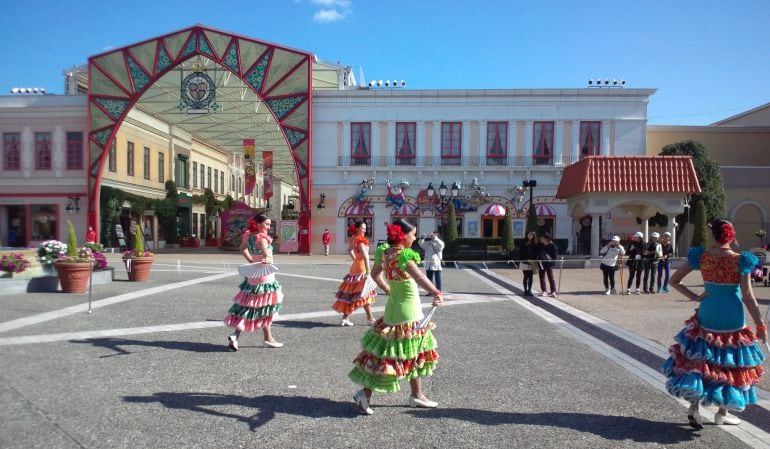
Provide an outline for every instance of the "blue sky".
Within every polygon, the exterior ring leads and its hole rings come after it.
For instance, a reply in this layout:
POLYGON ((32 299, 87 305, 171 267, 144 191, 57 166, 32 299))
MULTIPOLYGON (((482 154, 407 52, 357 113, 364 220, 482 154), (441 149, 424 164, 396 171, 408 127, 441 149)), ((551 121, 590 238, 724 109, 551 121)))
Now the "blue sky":
POLYGON ((86 62, 89 56, 200 23, 215 28, 315 53, 321 59, 362 68, 366 79, 406 79, 408 88, 424 89, 481 88, 573 88, 586 86, 588 78, 624 78, 628 87, 657 89, 648 109, 650 124, 704 125, 770 102, 770 6, 763 0, 728 2, 703 0, 616 2, 599 1, 429 0, 409 1, 327 0, 233 0, 201 2, 171 0, 110 2, 86 0, 70 3, 32 0, 5 2, 0 22, 0 94, 6 95, 11 87, 45 87, 49 93, 63 93, 62 69, 86 62))

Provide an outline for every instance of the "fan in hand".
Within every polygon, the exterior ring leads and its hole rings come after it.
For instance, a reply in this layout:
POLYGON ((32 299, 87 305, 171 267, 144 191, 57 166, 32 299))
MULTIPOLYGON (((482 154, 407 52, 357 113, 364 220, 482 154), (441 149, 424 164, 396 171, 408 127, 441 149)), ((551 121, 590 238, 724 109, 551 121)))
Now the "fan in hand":
POLYGON ((377 294, 376 290, 378 286, 371 276, 367 276, 361 295, 360 294, 361 298, 367 298, 373 295, 377 294))
POLYGON ((259 278, 267 276, 274 273, 278 271, 278 269, 275 265, 267 263, 259 262, 254 262, 256 263, 245 264, 238 267, 239 274, 247 278, 259 278))
POLYGON ((433 306, 429 312, 425 315, 423 319, 419 324, 417 328, 417 329, 421 329, 425 328, 430 321, 433 315, 437 308, 437 306, 433 306))

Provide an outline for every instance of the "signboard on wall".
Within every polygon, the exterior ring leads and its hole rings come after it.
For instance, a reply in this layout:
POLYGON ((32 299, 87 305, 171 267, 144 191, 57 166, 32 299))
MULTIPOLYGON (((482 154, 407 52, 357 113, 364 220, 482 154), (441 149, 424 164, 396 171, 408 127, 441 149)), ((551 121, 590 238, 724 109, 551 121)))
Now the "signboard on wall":
POLYGON ((255 216, 255 210, 248 206, 242 203, 235 203, 231 209, 222 212, 220 217, 223 238, 220 247, 226 249, 237 250, 242 242, 242 236, 248 225, 248 221, 255 216))
POLYGON ((298 220, 282 220, 280 223, 280 252, 297 252, 299 247, 298 242, 298 220))

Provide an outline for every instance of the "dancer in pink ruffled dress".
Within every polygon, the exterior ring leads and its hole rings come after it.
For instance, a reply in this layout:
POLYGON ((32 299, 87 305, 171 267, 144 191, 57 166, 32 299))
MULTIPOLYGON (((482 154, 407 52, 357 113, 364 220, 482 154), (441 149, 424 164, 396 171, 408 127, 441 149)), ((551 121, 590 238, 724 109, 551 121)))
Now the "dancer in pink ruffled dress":
MULTIPOLYGON (((224 322, 228 326, 234 328, 234 332, 228 337, 228 347, 233 351, 238 351, 238 339, 242 332, 252 332, 258 329, 262 329, 264 336, 264 345, 271 348, 281 348, 283 344, 276 341, 271 332, 271 325, 274 315, 281 309, 283 298, 280 284, 276 281, 274 273, 262 277, 254 278, 245 278, 239 287, 239 291, 233 299, 234 303, 229 310, 224 322)), ((248 228, 243 235, 242 243, 239 249, 249 263, 261 262, 267 264, 271 264, 273 260, 272 239, 267 233, 271 225, 271 220, 263 214, 258 214, 255 218, 249 221, 248 228)))

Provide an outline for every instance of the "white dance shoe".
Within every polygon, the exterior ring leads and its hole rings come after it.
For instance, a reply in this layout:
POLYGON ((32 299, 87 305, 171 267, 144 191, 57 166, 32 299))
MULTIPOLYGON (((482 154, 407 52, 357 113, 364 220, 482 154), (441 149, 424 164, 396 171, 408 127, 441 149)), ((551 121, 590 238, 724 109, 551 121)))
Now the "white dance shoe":
POLYGON ((231 334, 233 335, 228 336, 227 341, 228 339, 228 346, 230 350, 234 352, 239 350, 238 349, 238 342, 237 338, 235 334, 231 334))
POLYGON ((284 346, 284 344, 273 340, 274 341, 270 341, 266 340, 263 342, 264 346, 272 348, 280 348, 284 346))
POLYGON ((357 404, 362 413, 367 415, 371 415, 375 412, 370 408, 368 400, 365 393, 363 389, 356 392, 353 397, 353 401, 357 404))
POLYGON ((418 398, 410 395, 409 400, 409 406, 413 408, 434 408, 438 407, 438 403, 430 400, 426 398, 424 399, 418 398))
POLYGON ((717 412, 714 416, 714 423, 717 425, 738 425, 742 422, 740 419, 734 416, 727 414, 728 415, 723 415, 717 412))

